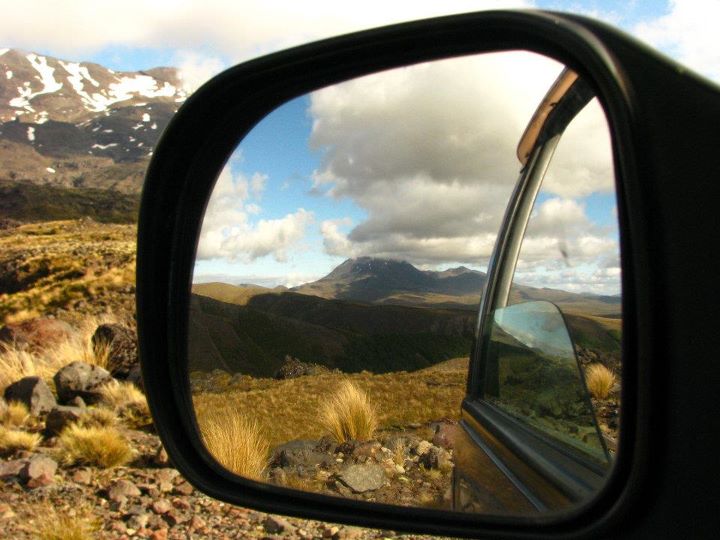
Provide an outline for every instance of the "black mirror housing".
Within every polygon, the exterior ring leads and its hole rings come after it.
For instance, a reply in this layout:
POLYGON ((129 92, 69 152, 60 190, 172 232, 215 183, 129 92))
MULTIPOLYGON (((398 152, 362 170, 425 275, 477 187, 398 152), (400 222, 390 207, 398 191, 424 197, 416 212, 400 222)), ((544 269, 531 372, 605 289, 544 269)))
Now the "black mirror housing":
POLYGON ((720 369, 710 358, 720 347, 716 249, 720 241, 714 201, 720 200, 720 162, 714 156, 720 112, 719 89, 609 27, 595 21, 565 14, 497 11, 439 18, 387 27, 314 43, 241 64, 217 76, 189 98, 165 131, 147 173, 140 213, 137 268, 138 326, 144 383, 157 429, 173 462, 195 487, 220 500, 268 511, 383 528, 458 536, 487 537, 567 537, 706 536, 718 529, 720 489, 709 473, 717 466, 714 442, 720 439, 720 420, 711 405, 716 399, 720 369), (263 117, 288 99, 327 85, 398 66, 461 55, 523 48, 563 62, 592 85, 608 116, 615 155, 622 258, 623 314, 623 410, 618 458, 610 478, 591 503, 564 514, 525 518, 467 515, 375 505, 289 491, 240 479, 217 466, 197 436, 186 369, 186 342, 192 266, 203 213, 217 175, 240 140, 263 117))

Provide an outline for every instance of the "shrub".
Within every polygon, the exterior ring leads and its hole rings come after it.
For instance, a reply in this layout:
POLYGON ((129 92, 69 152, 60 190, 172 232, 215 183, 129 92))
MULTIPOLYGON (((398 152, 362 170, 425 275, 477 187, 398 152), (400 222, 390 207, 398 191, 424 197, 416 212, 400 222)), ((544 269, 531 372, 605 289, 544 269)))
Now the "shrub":
POLYGON ((16 401, 11 401, 7 404, 4 400, 0 400, 0 423, 5 427, 11 428, 22 427, 27 424, 31 417, 28 407, 24 403, 16 401))
POLYGON ((123 465, 132 459, 133 453, 128 443, 116 429, 111 427, 88 427, 76 424, 72 424, 60 433, 58 441, 62 460, 68 464, 80 463, 108 468, 123 465))
POLYGON ((596 363, 590 365, 586 370, 586 382, 588 390, 592 396, 598 399, 603 399, 607 398, 616 381, 616 378, 613 372, 602 364, 596 363))
POLYGON ((101 392, 102 398, 102 403, 112 408, 118 416, 122 419, 129 425, 136 427, 150 423, 152 421, 146 398, 142 391, 131 382, 113 380, 102 388, 101 392))
POLYGON ((74 511, 72 515, 60 512, 50 504, 46 503, 38 506, 35 512, 35 528, 38 540, 92 540, 96 538, 100 527, 97 519, 93 517, 89 509, 84 509, 80 512, 74 511))
POLYGON ((343 380, 338 389, 322 406, 320 412, 320 424, 340 443, 350 440, 367 440, 372 438, 378 424, 378 416, 376 407, 370 402, 366 393, 349 380, 343 380))
POLYGON ((0 427, 0 454, 8 455, 20 450, 31 451, 38 445, 41 439, 41 435, 37 433, 33 433, 0 427))
POLYGON ((205 410, 201 409, 197 411, 197 418, 203 440, 208 450, 221 465, 230 471, 247 478, 260 479, 268 461, 269 446, 262 434, 260 427, 257 421, 242 415, 235 409, 214 408, 205 410))

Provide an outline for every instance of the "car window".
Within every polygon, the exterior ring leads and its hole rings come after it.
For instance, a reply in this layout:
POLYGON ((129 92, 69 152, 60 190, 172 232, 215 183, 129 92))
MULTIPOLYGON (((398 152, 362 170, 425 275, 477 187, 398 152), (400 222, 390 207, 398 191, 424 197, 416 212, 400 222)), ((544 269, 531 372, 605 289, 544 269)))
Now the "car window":
POLYGON ((486 399, 500 409, 553 439, 599 459, 614 455, 619 421, 621 305, 620 260, 616 204, 608 129, 600 105, 592 101, 571 123, 562 137, 547 171, 529 220, 514 273, 507 305, 495 310, 490 325, 483 393, 486 399), (593 136, 594 145, 587 145, 587 136, 593 136))

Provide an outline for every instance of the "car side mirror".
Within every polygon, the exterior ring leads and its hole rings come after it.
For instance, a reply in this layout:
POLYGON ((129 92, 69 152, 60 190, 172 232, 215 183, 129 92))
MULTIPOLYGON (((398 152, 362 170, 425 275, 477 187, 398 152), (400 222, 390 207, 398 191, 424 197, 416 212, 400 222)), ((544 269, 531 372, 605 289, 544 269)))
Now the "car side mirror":
MULTIPOLYGON (((663 81, 677 116, 682 109, 695 120, 691 128, 681 121, 672 135, 656 126, 662 106, 656 95, 657 81, 675 69, 613 30, 584 18, 539 12, 489 12, 421 21, 340 37, 261 58, 236 67, 211 80, 186 102, 165 131, 149 168, 142 201, 138 243, 138 326, 144 383, 158 431, 173 462, 192 484, 210 495, 229 502, 282 513, 387 528, 467 536, 515 536, 565 534, 575 537, 614 536, 632 523, 643 530, 664 531, 662 513, 632 513, 652 491, 648 463, 670 474, 680 473, 666 462, 654 462, 650 449, 664 434, 648 428, 649 412, 658 401, 648 381, 669 381, 653 367, 650 351, 657 352, 658 328, 665 328, 668 337, 681 336, 691 316, 680 321, 654 311, 646 300, 651 294, 670 303, 676 292, 665 289, 664 270, 691 264, 651 238, 660 216, 678 200, 671 181, 690 159, 690 153, 673 145, 678 132, 699 145, 697 131, 711 133, 710 123, 697 121, 700 104, 717 111, 719 100, 709 98, 706 84, 690 79, 663 81), (319 309, 326 284, 339 294, 336 282, 320 284, 314 295, 273 289, 213 287, 193 281, 200 246, 244 246, 248 253, 274 252, 261 239, 244 233, 241 220, 203 234, 215 184, 233 190, 262 191, 262 177, 234 181, 231 156, 240 142, 274 110, 318 89, 405 66, 432 65, 454 57, 526 50, 560 63, 581 82, 571 100, 548 100, 531 145, 521 153, 521 176, 533 170, 531 160, 543 160, 541 146, 550 147, 582 104, 596 95, 607 117, 612 148, 622 260, 622 414, 617 454, 613 457, 597 425, 562 315, 548 302, 510 305, 484 300, 499 295, 485 288, 479 318, 468 321, 443 313, 429 323, 422 315, 397 308, 418 290, 381 295, 387 310, 354 305, 341 313, 319 309), (363 324, 383 328, 408 325, 418 329, 401 359, 422 364, 424 351, 436 347, 438 340, 421 341, 427 327, 454 327, 468 354, 496 356, 495 371, 471 369, 461 395, 465 426, 493 414, 501 414, 487 425, 502 426, 508 411, 518 411, 533 432, 552 424, 553 438, 540 435, 532 453, 514 434, 468 429, 464 432, 498 472, 493 487, 508 490, 525 503, 528 511, 504 512, 489 501, 465 496, 483 482, 450 469, 458 488, 439 497, 452 507, 414 506, 410 508, 372 501, 372 485, 386 482, 391 463, 398 478, 405 463, 393 463, 393 450, 383 442, 358 444, 362 434, 327 440, 335 465, 351 457, 359 462, 321 480, 354 495, 346 499, 307 489, 307 478, 265 477, 267 462, 246 469, 238 440, 258 427, 242 421, 257 392, 277 385, 268 373, 320 370, 319 380, 332 381, 332 369, 347 365, 310 366, 283 348, 310 351, 319 357, 338 346, 318 323, 319 317, 346 325, 344 338, 355 347, 392 356, 396 341, 364 340, 353 314, 363 312, 363 324), (538 378, 549 379, 563 390, 551 397, 536 387, 538 378), (494 439, 519 450, 502 457, 485 443, 494 439), (473 409, 477 395, 502 407, 473 409), (305 312, 309 318, 300 325, 287 314, 305 312), (238 401, 230 401, 220 389, 238 390, 238 401), (659 264, 647 264, 650 251, 659 264)), ((316 442, 312 449, 306 443, 287 441, 272 458, 282 464, 304 454, 320 470, 331 470, 316 442)), ((370 429, 373 405, 359 389, 341 383, 336 394, 364 407, 370 429)), ((426 474, 433 475, 447 455, 417 450, 411 450, 426 474)), ((294 227, 313 219, 306 211, 280 223, 263 225, 265 232, 277 224, 283 239, 292 238, 294 227)), ((519 212, 531 213, 532 204, 509 204, 500 232, 509 231, 519 212)), ((497 246, 487 269, 491 277, 503 250, 515 251, 513 270, 518 248, 511 237, 497 246)), ((352 155, 342 165, 355 174, 382 177, 394 164, 386 161, 387 170, 355 170, 352 155)), ((339 221, 327 220, 325 240, 341 243, 339 221)), ((458 436, 440 425, 431 426, 439 441, 458 436)), ((670 490, 659 490, 654 508, 674 500, 670 490)), ((399 142, 378 131, 379 146, 393 149, 399 142)), ((509 298, 512 268, 506 281, 490 279, 509 298)), ((422 146, 422 136, 414 147, 422 159, 438 145, 422 146)), ((243 215, 256 211, 260 204, 244 201, 243 215)), ((694 166, 710 174, 713 165, 700 159, 694 166)), ((285 384, 283 400, 302 387, 285 384)), ((419 178, 439 163, 428 158, 419 178)), ((446 132, 447 138, 462 146, 462 136, 446 132)), ((369 280, 352 285, 368 294, 369 280)), ((675 230, 675 246, 682 245, 683 233, 675 230)), ((698 464, 711 462, 698 448, 698 464)), ((522 72, 515 88, 524 89, 522 72)), ((417 113, 433 114, 432 106, 417 113)), ((475 460, 462 471, 479 466, 475 460)), ((274 253, 284 257, 282 245, 274 253)))

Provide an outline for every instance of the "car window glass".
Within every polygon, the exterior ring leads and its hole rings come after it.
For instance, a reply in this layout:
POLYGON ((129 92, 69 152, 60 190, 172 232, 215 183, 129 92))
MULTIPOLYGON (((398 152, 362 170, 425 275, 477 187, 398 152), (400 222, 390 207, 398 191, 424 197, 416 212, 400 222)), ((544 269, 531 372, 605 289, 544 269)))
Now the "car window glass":
POLYGON ((485 378, 485 396, 500 408, 554 438, 582 449, 596 457, 607 448, 610 457, 614 455, 618 435, 621 373, 620 339, 621 335, 621 303, 620 258, 614 180, 608 128, 601 108, 596 100, 586 106, 571 123, 562 137, 547 171, 528 224, 515 270, 507 307, 495 312, 491 339, 493 355, 504 347, 496 373, 485 378), (538 349, 521 336, 522 332, 531 333, 537 341, 539 325, 549 322, 546 315, 534 320, 530 317, 515 326, 515 336, 502 322, 511 313, 536 300, 552 302, 557 308, 553 324, 567 329, 569 339, 561 352, 538 349), (556 370, 560 358, 564 359, 564 370, 556 370))

